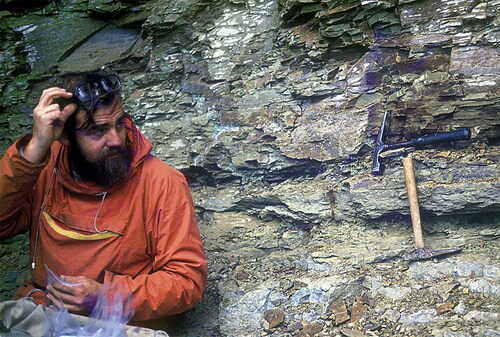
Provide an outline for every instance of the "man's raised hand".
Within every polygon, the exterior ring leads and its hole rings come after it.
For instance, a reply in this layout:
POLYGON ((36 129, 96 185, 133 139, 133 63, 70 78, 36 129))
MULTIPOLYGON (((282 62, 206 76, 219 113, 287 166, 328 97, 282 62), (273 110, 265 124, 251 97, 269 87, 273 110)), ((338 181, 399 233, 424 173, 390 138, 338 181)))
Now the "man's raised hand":
POLYGON ((61 88, 53 87, 44 90, 41 95, 38 104, 35 108, 33 114, 33 134, 31 140, 24 149, 23 154, 26 159, 34 163, 40 163, 43 159, 54 142, 60 138, 63 132, 64 125, 69 116, 74 113, 77 107, 75 103, 68 104, 62 108, 56 101, 58 99, 69 99, 74 95, 61 88))

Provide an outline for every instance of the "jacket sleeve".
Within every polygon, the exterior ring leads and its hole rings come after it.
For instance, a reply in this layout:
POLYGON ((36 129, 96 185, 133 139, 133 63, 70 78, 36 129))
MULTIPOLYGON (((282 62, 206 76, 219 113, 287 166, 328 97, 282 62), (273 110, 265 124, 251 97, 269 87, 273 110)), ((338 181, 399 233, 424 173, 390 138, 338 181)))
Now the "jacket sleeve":
POLYGON ((27 144, 31 135, 27 135, 19 140, 11 146, 0 160, 0 240, 4 240, 29 230, 32 202, 32 191, 42 171, 46 165, 46 159, 44 164, 34 164, 25 159, 18 150, 27 144))
POLYGON ((137 321, 149 320, 182 313, 193 307, 201 298, 207 282, 207 263, 197 223, 192 200, 188 186, 183 175, 175 171, 174 179, 170 179, 168 186, 159 196, 156 214, 154 235, 153 260, 153 273, 140 275, 134 278, 126 275, 119 275, 106 271, 104 283, 109 282, 113 288, 128 289, 132 292, 135 309, 135 313, 132 320, 137 321))

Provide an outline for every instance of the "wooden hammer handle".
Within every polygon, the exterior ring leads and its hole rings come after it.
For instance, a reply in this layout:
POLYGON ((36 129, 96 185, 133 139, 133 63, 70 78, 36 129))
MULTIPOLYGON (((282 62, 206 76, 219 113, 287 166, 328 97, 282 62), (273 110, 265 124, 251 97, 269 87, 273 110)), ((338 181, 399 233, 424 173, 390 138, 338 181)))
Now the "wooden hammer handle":
POLYGON ((419 209, 419 205, 414 170, 413 161, 411 157, 406 157, 402 159, 405 177, 407 193, 410 207, 410 211, 412 223, 415 245, 416 249, 424 248, 424 243, 419 209))

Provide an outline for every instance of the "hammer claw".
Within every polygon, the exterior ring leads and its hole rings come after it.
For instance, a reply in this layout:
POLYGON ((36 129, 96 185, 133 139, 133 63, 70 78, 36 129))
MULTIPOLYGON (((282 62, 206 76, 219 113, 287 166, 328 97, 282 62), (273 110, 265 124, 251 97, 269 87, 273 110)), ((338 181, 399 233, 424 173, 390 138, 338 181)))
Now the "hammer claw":
POLYGON ((372 168, 372 174, 377 175, 381 175, 383 170, 382 166, 380 162, 380 153, 385 149, 385 145, 383 142, 384 133, 385 129, 385 125, 388 114, 388 113, 389 112, 385 111, 383 120, 378 134, 375 146, 373 163, 372 168))
POLYGON ((377 139, 377 145, 381 144, 382 146, 383 144, 383 138, 385 130, 385 125, 388 113, 389 112, 385 111, 384 116, 379 132, 377 139))

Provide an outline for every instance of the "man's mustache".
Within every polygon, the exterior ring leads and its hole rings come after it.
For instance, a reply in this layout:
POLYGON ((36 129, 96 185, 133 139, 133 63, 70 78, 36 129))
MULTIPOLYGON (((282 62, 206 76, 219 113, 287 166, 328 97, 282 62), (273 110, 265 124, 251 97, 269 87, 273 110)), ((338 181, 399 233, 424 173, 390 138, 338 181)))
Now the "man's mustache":
POLYGON ((127 151, 126 147, 116 147, 118 148, 113 148, 108 150, 104 155, 105 157, 109 157, 117 155, 123 155, 127 151))

